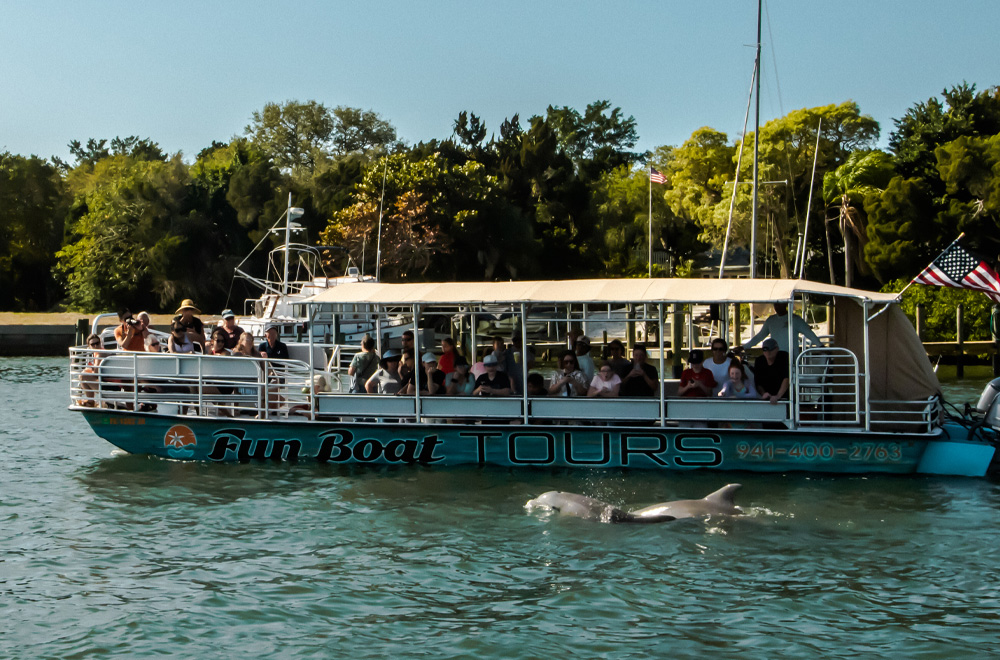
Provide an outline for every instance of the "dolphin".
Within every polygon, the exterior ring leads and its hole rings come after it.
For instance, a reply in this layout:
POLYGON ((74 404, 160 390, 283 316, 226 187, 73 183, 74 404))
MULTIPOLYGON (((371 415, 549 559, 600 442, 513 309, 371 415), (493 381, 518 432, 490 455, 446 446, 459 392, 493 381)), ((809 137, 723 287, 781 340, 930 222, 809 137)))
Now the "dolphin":
POLYGON ((734 496, 737 491, 742 488, 742 484, 729 484, 699 500, 681 500, 664 502, 630 512, 632 516, 642 519, 649 517, 658 519, 664 516, 671 516, 675 519, 703 517, 714 515, 741 515, 744 511, 735 504, 734 496))
POLYGON ((667 522, 683 518, 690 518, 714 515, 738 515, 744 513, 734 502, 734 493, 742 487, 740 484, 730 484, 699 500, 683 500, 664 502, 633 511, 626 511, 597 499, 578 494, 558 491, 549 491, 527 502, 525 506, 529 511, 539 508, 554 510, 561 514, 608 523, 648 523, 667 522))

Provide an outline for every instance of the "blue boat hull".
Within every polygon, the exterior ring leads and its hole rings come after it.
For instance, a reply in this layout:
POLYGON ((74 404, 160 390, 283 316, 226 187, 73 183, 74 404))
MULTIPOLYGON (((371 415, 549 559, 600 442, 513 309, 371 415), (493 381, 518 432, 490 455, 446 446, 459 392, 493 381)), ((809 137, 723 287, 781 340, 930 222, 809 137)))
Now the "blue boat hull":
POLYGON ((517 467, 631 468, 673 470, 705 469, 773 472, 804 471, 831 473, 921 473, 983 476, 993 458, 994 448, 985 443, 951 439, 946 431, 933 436, 822 430, 693 429, 644 426, 552 426, 386 423, 285 421, 175 417, 109 410, 83 411, 95 433, 128 453, 154 455, 172 459, 216 462, 287 461, 382 465, 495 465, 517 467))

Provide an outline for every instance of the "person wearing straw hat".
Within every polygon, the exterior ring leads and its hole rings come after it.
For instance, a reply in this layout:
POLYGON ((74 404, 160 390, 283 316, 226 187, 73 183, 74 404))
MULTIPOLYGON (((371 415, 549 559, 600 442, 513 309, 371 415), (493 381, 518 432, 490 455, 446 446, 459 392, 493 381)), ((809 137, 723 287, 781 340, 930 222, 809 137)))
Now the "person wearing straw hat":
POLYGON ((204 324, 195 314, 201 313, 194 303, 192 299, 184 299, 176 312, 176 316, 171 321, 180 323, 191 342, 196 343, 204 347, 206 340, 204 332, 204 324))

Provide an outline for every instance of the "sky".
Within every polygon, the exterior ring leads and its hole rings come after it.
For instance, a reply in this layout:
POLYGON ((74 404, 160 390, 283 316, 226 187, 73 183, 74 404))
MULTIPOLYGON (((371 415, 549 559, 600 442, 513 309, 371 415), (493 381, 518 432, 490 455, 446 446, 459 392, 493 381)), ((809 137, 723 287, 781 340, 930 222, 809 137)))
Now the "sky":
MULTIPOLYGON (((169 153, 181 152, 189 162, 204 146, 242 134, 254 111, 271 102, 315 100, 330 107, 345 105, 374 111, 394 125, 405 143, 448 138, 459 111, 471 111, 483 118, 492 134, 507 117, 542 115, 549 105, 583 108, 593 101, 607 99, 637 120, 639 152, 682 143, 697 129, 707 125, 736 137, 742 130, 753 65, 757 7, 755 0, 560 0, 448 1, 382 0, 378 2, 302 1, 104 1, 0 0, 0 151, 67 158, 69 141, 132 135, 151 138, 169 153)), ((852 100, 881 124, 883 146, 894 123, 910 107, 966 80, 981 89, 1000 84, 1000 0, 770 0, 763 5, 761 123, 796 109, 852 100)))

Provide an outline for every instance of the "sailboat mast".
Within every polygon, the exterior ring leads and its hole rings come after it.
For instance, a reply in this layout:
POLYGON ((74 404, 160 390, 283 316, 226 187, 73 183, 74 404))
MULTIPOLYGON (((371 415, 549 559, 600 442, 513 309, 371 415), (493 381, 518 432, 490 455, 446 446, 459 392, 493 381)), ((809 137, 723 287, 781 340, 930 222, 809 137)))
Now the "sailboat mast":
POLYGON ((291 223, 291 211, 292 195, 289 191, 288 204, 286 211, 286 219, 284 250, 284 270, 282 286, 282 294, 288 294, 289 262, 290 255, 289 251, 291 223))
POLYGON ((754 151, 753 166, 753 194, 751 228, 750 245, 750 279, 756 278, 757 272, 757 235, 758 187, 759 173, 758 168, 760 135, 759 137, 760 99, 761 60, 761 32, 762 0, 758 0, 757 34, 756 51, 756 73, 754 151))

